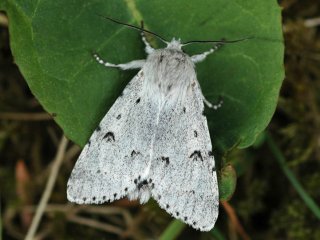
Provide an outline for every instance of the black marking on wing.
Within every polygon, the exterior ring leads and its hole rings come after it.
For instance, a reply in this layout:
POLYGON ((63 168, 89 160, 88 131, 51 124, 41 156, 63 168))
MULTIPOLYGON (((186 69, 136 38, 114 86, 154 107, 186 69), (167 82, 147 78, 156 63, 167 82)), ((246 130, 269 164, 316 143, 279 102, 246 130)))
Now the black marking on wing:
POLYGON ((115 141, 115 137, 113 132, 108 132, 104 135, 103 139, 106 139, 107 142, 115 141))
POLYGON ((137 153, 134 149, 131 153, 131 157, 135 157, 135 156, 140 154, 141 153, 137 151, 137 153))
POLYGON ((164 56, 162 55, 160 55, 159 63, 161 63, 163 60, 164 56))
POLYGON ((139 103, 141 99, 139 98, 136 100, 136 104, 138 104, 139 103))
POLYGON ((195 151, 191 154, 189 158, 193 158, 194 161, 197 161, 198 159, 202 161, 203 161, 203 159, 201 153, 202 152, 195 150, 197 151, 195 151))
POLYGON ((116 118, 119 120, 121 118, 121 114, 119 114, 116 118))
POLYGON ((194 133, 194 137, 197 137, 198 135, 197 131, 195 129, 194 133))
POLYGON ((169 165, 170 161, 169 162, 169 157, 166 157, 162 156, 161 159, 163 161, 167 164, 165 165, 169 165))
POLYGON ((186 113, 186 107, 183 107, 183 112, 186 113))
POLYGON ((96 130, 98 133, 101 129, 101 128, 99 124, 98 127, 97 126, 96 130))
POLYGON ((142 180, 144 181, 139 182, 137 186, 139 190, 143 187, 143 186, 148 185, 148 181, 146 180, 142 180))
POLYGON ((209 151, 208 154, 210 157, 213 156, 213 152, 211 151, 209 151))

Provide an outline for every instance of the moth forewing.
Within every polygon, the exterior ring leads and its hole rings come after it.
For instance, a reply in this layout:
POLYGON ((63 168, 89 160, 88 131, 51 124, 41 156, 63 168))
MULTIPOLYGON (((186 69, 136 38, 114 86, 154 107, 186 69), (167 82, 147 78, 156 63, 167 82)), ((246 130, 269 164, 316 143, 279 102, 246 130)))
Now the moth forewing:
POLYGON ((204 100, 196 75, 194 63, 202 60, 215 50, 212 49, 202 54, 190 57, 182 51, 180 40, 173 39, 165 49, 154 50, 145 40, 148 54, 147 60, 137 60, 124 64, 112 64, 101 59, 98 55, 93 55, 99 63, 107 67, 119 68, 124 70, 136 68, 141 69, 124 90, 122 95, 118 98, 94 132, 80 155, 69 180, 67 194, 69 200, 81 204, 110 202, 126 196, 130 199, 139 199, 142 203, 147 202, 151 196, 170 214, 197 229, 208 231, 213 227, 217 218, 219 201, 217 179, 210 137, 206 118, 203 114, 204 100))

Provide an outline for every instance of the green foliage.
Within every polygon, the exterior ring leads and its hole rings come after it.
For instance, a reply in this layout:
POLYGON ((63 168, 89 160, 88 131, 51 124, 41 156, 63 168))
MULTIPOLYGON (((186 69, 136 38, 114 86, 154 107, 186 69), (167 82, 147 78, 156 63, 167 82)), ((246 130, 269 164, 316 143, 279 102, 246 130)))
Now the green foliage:
POLYGON ((236 181, 237 177, 236 172, 232 165, 227 165, 221 169, 221 172, 219 176, 219 197, 221 201, 228 201, 232 196, 235 190, 236 186, 236 181))
POLYGON ((184 223, 178 220, 173 220, 163 233, 161 235, 159 239, 162 240, 172 240, 177 238, 177 237, 183 230, 186 226, 184 223))
MULTIPOLYGON (((230 40, 253 36, 253 39, 226 46, 197 66, 197 74, 204 94, 210 102, 215 102, 221 95, 224 99, 224 106, 218 111, 206 110, 214 148, 224 152, 233 146, 246 147, 253 143, 257 135, 265 129, 274 112, 283 76, 283 44, 281 26, 280 9, 276 1, 236 0, 232 1, 216 0, 188 1, 178 0, 173 2, 168 0, 158 1, 127 0, 123 1, 110 0, 98 1, 40 1, 4 0, 0 7, 8 13, 11 47, 15 60, 28 83, 29 87, 47 111, 55 116, 55 120, 61 127, 69 138, 83 147, 92 132, 127 83, 136 73, 135 71, 125 72, 115 69, 105 68, 94 61, 90 52, 97 52, 110 62, 121 63, 136 59, 144 59, 145 55, 139 33, 100 18, 97 13, 137 25, 144 19, 146 28, 158 33, 168 39, 179 36, 183 41, 198 39, 225 39, 230 40)), ((189 54, 199 53, 211 47, 198 44, 186 49, 189 54)), ((153 41, 155 47, 161 47, 158 42, 153 41)))

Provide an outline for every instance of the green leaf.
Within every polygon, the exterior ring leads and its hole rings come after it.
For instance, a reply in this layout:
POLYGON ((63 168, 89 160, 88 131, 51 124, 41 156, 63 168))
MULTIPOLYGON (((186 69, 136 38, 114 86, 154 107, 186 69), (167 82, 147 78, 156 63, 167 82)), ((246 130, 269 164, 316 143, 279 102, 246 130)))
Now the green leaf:
MULTIPOLYGON (((183 41, 201 39, 205 40, 212 39, 218 40, 224 38, 231 40, 247 37, 253 37, 253 39, 233 44, 228 44, 196 67, 198 77, 204 94, 209 101, 214 102, 222 95, 225 104, 218 111, 208 110, 206 112, 215 149, 226 150, 232 146, 245 147, 253 143, 257 135, 266 127, 274 112, 282 80, 284 76, 283 65, 283 44, 281 28, 281 12, 276 0, 265 1, 245 0, 234 0, 170 1, 114 0, 68 1, 2 0, 1 8, 8 13, 11 47, 15 60, 34 94, 49 113, 54 113, 56 121, 70 139, 83 146, 93 131, 130 79, 135 75, 136 71, 120 71, 116 69, 106 68, 96 63, 90 53, 97 52, 104 58, 113 63, 121 63, 145 58, 144 48, 138 32, 102 19, 96 14, 100 14, 136 25, 143 19, 147 28, 169 39, 179 36, 183 41)), ((185 50, 190 54, 198 53, 210 48, 210 44, 195 44, 185 50)))
POLYGON ((161 235, 159 239, 160 240, 172 240, 177 239, 178 235, 179 236, 186 226, 184 223, 179 220, 173 220, 161 235))
POLYGON ((228 201, 232 196, 234 192, 236 187, 237 177, 236 172, 232 165, 227 165, 221 169, 221 172, 219 178, 219 195, 220 201, 228 201))

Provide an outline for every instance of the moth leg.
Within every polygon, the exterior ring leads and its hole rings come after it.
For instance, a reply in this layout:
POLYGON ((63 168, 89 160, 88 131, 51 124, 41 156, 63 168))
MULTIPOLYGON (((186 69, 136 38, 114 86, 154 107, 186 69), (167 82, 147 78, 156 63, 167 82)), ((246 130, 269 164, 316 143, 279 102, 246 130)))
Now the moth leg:
MULTIPOLYGON (((155 49, 151 47, 151 46, 147 40, 145 36, 145 32, 143 31, 141 31, 142 41, 144 42, 145 46, 145 50, 147 54, 151 54, 155 49)), ((143 21, 141 21, 141 27, 143 30, 144 26, 143 21)))
POLYGON ((203 100, 206 105, 210 108, 216 110, 222 107, 223 101, 222 97, 220 95, 218 101, 216 104, 213 104, 210 102, 203 96, 203 100))
POLYGON ((94 54, 93 56, 97 62, 107 67, 110 67, 119 68, 123 70, 132 69, 138 69, 142 68, 145 63, 145 60, 134 60, 127 63, 119 64, 114 64, 107 62, 99 57, 97 54, 94 54))
POLYGON ((217 50, 224 44, 221 43, 217 43, 219 44, 216 44, 209 50, 200 54, 195 55, 191 56, 191 60, 195 63, 201 62, 210 54, 211 54, 217 50))

